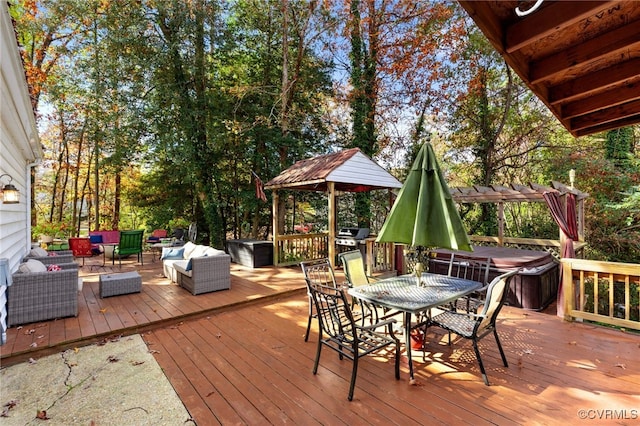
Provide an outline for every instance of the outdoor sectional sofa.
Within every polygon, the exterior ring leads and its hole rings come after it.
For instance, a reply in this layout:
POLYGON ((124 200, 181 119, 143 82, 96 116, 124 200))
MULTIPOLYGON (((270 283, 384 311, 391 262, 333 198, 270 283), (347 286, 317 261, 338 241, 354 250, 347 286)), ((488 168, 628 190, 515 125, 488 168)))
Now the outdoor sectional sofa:
POLYGON ((12 283, 7 289, 7 325, 12 326, 78 315, 78 263, 63 263, 58 265, 61 270, 38 272, 15 272, 12 276, 12 283))
POLYGON ((223 251, 207 246, 187 242, 184 246, 163 248, 162 256, 164 276, 195 295, 208 292, 230 289, 230 256, 223 251))

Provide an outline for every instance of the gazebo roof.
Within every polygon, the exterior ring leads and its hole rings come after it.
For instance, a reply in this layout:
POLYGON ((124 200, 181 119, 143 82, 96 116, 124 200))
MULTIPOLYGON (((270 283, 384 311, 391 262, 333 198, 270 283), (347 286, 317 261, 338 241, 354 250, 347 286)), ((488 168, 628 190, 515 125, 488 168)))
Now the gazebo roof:
POLYGON ((543 196, 544 192, 557 192, 561 195, 571 193, 575 196, 577 201, 587 198, 589 194, 567 186, 559 182, 553 181, 551 187, 532 183, 527 186, 515 184, 511 184, 510 187, 495 185, 488 187, 483 186, 463 187, 454 187, 449 189, 455 202, 462 203, 487 203, 510 202, 544 202, 543 196))
POLYGON ((392 175, 365 154, 358 148, 352 148, 338 152, 319 156, 299 161, 263 185, 266 190, 287 189, 318 191, 327 192, 328 182, 334 182, 336 191, 351 192, 364 192, 378 189, 401 188, 402 184, 392 175))

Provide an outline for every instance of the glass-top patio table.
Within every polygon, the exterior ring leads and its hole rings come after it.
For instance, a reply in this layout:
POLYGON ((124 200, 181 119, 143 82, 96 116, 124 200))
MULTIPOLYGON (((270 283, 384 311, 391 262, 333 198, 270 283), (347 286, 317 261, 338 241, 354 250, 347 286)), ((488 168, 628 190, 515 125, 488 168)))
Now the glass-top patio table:
POLYGON ((348 289, 348 293, 352 296, 379 306, 404 312, 405 336, 405 343, 408 360, 410 376, 410 383, 414 384, 414 377, 411 350, 411 314, 417 315, 435 307, 447 304, 482 287, 482 283, 474 281, 439 274, 423 273, 420 280, 420 286, 416 275, 405 275, 383 279, 373 284, 348 289))

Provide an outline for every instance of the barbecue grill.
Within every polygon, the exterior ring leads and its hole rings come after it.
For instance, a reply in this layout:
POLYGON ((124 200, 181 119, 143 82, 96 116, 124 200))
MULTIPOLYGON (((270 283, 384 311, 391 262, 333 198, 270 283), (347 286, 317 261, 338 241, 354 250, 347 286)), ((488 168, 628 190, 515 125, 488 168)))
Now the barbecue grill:
POLYGON ((336 237, 336 247, 338 248, 338 252, 341 253, 344 251, 351 250, 360 249, 360 251, 364 251, 364 241, 369 235, 369 228, 341 228, 336 237))

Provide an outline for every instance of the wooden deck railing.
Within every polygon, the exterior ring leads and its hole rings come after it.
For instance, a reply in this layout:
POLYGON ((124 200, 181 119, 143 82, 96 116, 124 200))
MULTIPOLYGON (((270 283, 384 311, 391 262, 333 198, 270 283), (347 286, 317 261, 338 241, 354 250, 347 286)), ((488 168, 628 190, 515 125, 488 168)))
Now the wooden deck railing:
MULTIPOLYGON (((305 234, 279 235, 276 240, 276 266, 282 266, 293 265, 305 260, 310 260, 324 258, 328 256, 328 243, 329 238, 327 233, 317 233, 313 234, 305 234)), ((374 238, 368 238, 366 241, 366 267, 369 274, 384 273, 394 270, 394 257, 393 259, 394 248, 392 243, 376 243, 374 238)))
POLYGON ((562 268, 565 314, 566 320, 582 319, 622 327, 640 330, 640 264, 617 263, 578 259, 571 259, 565 258, 561 260, 562 268))
POLYGON ((310 260, 328 257, 328 233, 310 233, 307 234, 279 235, 276 240, 275 254, 274 258, 277 266, 282 266, 293 265, 305 260, 310 260))

